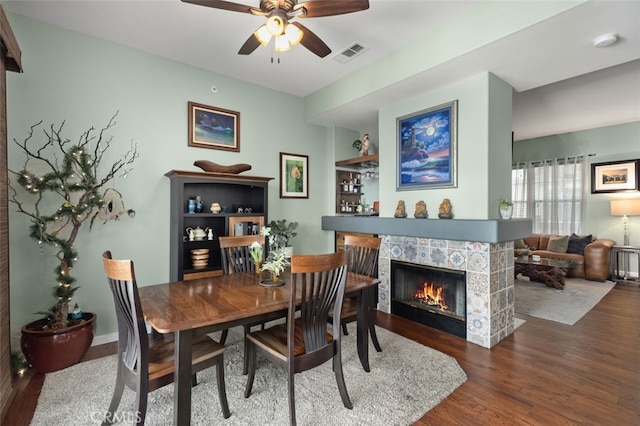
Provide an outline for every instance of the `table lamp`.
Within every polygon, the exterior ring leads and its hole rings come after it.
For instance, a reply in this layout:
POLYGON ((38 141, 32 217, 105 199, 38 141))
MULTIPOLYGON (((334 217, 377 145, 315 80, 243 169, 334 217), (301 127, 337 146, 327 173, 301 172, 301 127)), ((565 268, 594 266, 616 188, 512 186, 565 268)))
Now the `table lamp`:
POLYGON ((629 245, 629 239, 628 216, 635 216, 640 215, 640 199, 613 199, 610 204, 610 212, 612 216, 622 216, 623 228, 623 245, 629 245))

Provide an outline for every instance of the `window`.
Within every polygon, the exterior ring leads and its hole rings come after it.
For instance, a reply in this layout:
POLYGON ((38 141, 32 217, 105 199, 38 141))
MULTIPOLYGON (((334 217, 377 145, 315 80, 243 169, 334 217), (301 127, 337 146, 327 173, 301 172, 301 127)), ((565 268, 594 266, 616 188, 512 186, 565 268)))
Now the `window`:
POLYGON ((512 201, 514 205, 514 212, 513 217, 528 218, 533 219, 533 232, 547 234, 581 234, 584 219, 586 192, 587 164, 583 156, 531 162, 514 164, 512 171, 512 201))

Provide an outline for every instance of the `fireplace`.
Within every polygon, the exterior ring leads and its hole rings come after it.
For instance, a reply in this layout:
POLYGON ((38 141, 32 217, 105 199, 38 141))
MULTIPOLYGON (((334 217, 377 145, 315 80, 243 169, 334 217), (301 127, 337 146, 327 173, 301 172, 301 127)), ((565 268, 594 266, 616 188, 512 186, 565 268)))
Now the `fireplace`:
POLYGON ((466 339, 466 272, 401 261, 391 260, 391 313, 452 334, 466 339))

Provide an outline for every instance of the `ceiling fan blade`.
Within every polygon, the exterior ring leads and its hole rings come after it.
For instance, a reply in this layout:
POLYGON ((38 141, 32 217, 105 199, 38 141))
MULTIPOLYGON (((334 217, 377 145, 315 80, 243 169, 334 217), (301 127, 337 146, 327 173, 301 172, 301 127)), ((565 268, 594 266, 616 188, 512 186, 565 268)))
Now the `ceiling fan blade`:
POLYGON ((182 2, 224 10, 239 12, 247 13, 251 13, 251 10, 256 8, 246 5, 227 1, 221 0, 181 0, 182 2))
POLYGON ((260 46, 260 42, 254 34, 250 34, 252 35, 247 39, 238 52, 238 54, 244 55, 248 55, 252 53, 256 48, 260 46))
POLYGON ((292 22, 291 24, 296 26, 303 32, 303 36, 300 42, 302 45, 315 54, 320 57, 323 58, 331 53, 331 49, 313 32, 303 25, 297 22, 292 22))
POLYGON ((369 0, 343 0, 339 1, 331 0, 307 0, 294 6, 294 11, 304 7, 308 13, 302 14, 298 18, 304 18, 330 16, 352 13, 362 11, 369 8, 369 0))

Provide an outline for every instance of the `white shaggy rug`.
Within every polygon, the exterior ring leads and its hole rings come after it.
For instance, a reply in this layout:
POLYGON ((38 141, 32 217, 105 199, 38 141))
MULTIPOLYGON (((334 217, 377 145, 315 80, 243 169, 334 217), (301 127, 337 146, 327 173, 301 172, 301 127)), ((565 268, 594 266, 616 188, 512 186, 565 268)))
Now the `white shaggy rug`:
MULTIPOLYGON (((370 374, 364 371, 357 356, 354 326, 348 336, 344 336, 342 350, 345 381, 354 407, 351 411, 343 407, 330 362, 310 371, 297 374, 295 383, 297 419, 299 425, 408 425, 420 418, 468 379, 454 358, 378 327, 377 332, 383 352, 379 353, 370 345, 370 374)), ((192 391, 192 425, 284 425, 289 423, 288 412, 287 380, 284 372, 259 356, 252 394, 247 400, 243 396, 246 379, 242 374, 242 329, 238 327, 230 330, 225 356, 225 378, 231 417, 225 420, 222 416, 217 393, 214 367, 197 374, 199 383, 192 391)), ((100 424, 100 418, 109 405, 115 381, 116 359, 115 355, 79 364, 62 371, 47 374, 31 425, 81 425, 100 424)), ((149 394, 147 425, 171 425, 173 412, 173 383, 149 394)), ((134 393, 126 389, 119 411, 131 414, 134 410, 134 393)))
POLYGON ((564 290, 547 287, 544 283, 534 282, 520 275, 515 281, 515 313, 523 314, 566 324, 572 325, 579 321, 589 311, 614 287, 615 283, 590 281, 577 278, 566 278, 564 290))

